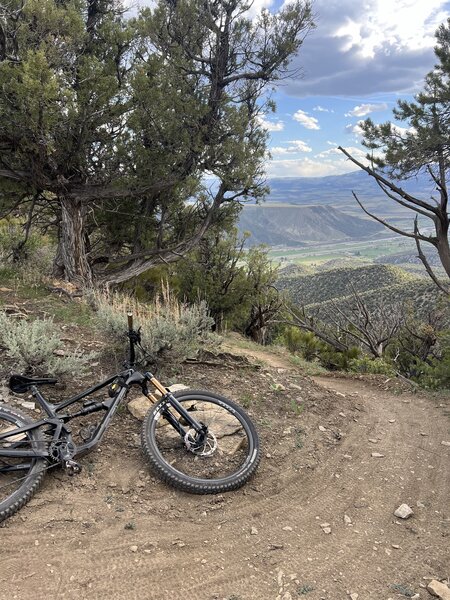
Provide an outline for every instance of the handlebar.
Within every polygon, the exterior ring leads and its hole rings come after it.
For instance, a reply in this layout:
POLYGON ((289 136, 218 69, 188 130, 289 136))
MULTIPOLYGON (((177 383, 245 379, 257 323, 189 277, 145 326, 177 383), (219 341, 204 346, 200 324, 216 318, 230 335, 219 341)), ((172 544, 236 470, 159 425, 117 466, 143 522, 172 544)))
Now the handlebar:
POLYGON ((133 329, 133 314, 130 312, 127 313, 128 325, 128 329, 130 333, 133 329))

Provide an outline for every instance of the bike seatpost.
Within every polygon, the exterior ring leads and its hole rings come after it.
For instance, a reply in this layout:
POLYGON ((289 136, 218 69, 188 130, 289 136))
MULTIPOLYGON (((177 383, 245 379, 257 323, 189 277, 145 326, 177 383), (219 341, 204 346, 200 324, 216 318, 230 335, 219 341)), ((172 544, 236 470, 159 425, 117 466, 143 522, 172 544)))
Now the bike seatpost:
POLYGON ((128 326, 128 335, 130 342, 129 363, 130 367, 134 367, 135 361, 135 350, 134 343, 135 343, 133 327, 133 316, 131 312, 127 312, 128 326))

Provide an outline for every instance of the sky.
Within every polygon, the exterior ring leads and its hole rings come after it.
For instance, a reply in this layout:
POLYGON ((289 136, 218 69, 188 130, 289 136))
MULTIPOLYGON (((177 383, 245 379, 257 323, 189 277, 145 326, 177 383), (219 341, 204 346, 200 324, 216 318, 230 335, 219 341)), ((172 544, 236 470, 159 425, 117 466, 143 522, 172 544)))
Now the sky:
MULTIPOLYGON (((414 94, 422 88, 425 75, 432 69, 436 61, 433 50, 436 28, 450 17, 450 0, 312 0, 315 28, 307 37, 298 55, 292 62, 292 69, 302 73, 298 78, 281 81, 273 95, 277 108, 276 113, 268 115, 262 121, 270 134, 269 149, 272 157, 267 162, 267 177, 314 177, 343 174, 358 169, 336 147, 341 145, 357 158, 363 158, 365 154, 358 130, 358 123, 369 116, 375 123, 394 121, 392 111, 399 99, 412 100, 414 94)), ((254 0, 250 16, 254 16, 264 8, 274 12, 279 9, 284 0, 254 0)), ((127 4, 137 6, 151 5, 155 0, 124 0, 127 4)))
MULTIPOLYGON (((399 99, 412 99, 414 94, 422 88, 425 74, 432 69, 436 61, 433 49, 435 42, 434 34, 438 26, 450 16, 450 1, 433 0, 379 0, 314 0, 313 5, 316 27, 306 39, 292 66, 301 69, 301 78, 283 81, 274 94, 277 111, 263 120, 270 133, 269 147, 272 157, 267 166, 267 175, 271 177, 304 176, 311 177, 342 174, 357 169, 336 147, 341 145, 357 158, 365 156, 358 130, 358 122, 368 117, 377 123, 393 120, 392 110, 399 99)), ((275 11, 277 7, 275 0, 256 0, 253 10, 261 6, 275 11)))

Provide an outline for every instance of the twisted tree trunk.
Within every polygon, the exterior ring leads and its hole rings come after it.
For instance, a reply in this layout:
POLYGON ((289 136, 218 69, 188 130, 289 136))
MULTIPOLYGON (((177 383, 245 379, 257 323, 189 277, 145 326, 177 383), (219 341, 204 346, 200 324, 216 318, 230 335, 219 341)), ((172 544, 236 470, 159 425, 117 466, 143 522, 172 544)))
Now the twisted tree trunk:
POLYGON ((59 201, 61 209, 61 217, 59 229, 58 246, 53 268, 53 274, 75 284, 79 287, 86 288, 91 288, 93 285, 92 271, 89 262, 86 248, 84 223, 85 217, 85 209, 82 200, 73 200, 62 197, 60 197, 59 201))

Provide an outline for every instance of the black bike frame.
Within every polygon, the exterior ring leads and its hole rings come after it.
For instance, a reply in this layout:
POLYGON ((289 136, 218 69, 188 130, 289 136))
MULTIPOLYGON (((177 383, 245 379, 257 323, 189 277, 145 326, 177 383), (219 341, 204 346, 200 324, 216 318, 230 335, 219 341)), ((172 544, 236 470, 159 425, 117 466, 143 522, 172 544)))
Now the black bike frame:
MULTIPOLYGON (((71 428, 65 425, 73 419, 100 411, 107 411, 87 442, 76 446, 72 458, 85 454, 96 447, 100 442, 109 424, 122 400, 126 397, 132 385, 140 385, 145 396, 150 397, 154 401, 158 400, 152 395, 148 393, 147 382, 151 382, 162 395, 164 401, 161 406, 161 412, 164 417, 177 431, 184 440, 192 428, 197 434, 206 435, 207 429, 193 417, 172 394, 169 389, 164 387, 149 371, 143 374, 134 369, 135 357, 135 346, 140 340, 139 332, 134 331, 132 327, 132 318, 129 313, 128 318, 130 346, 128 368, 122 372, 112 376, 92 387, 76 395, 57 404, 47 401, 36 386, 31 386, 30 390, 33 396, 48 416, 29 425, 12 429, 0 435, 0 441, 34 430, 40 427, 49 427, 53 429, 53 435, 51 443, 61 440, 72 442, 71 435, 71 428), (101 402, 92 401, 84 404, 82 409, 75 413, 60 413, 66 408, 113 383, 117 384, 119 390, 111 397, 101 402), (188 428, 183 427, 174 414, 170 411, 169 407, 175 410, 188 424, 188 428)), ((27 450, 16 448, 0 448, 0 457, 56 458, 46 450, 33 449, 27 450)), ((40 442, 31 440, 31 447, 40 442)))

